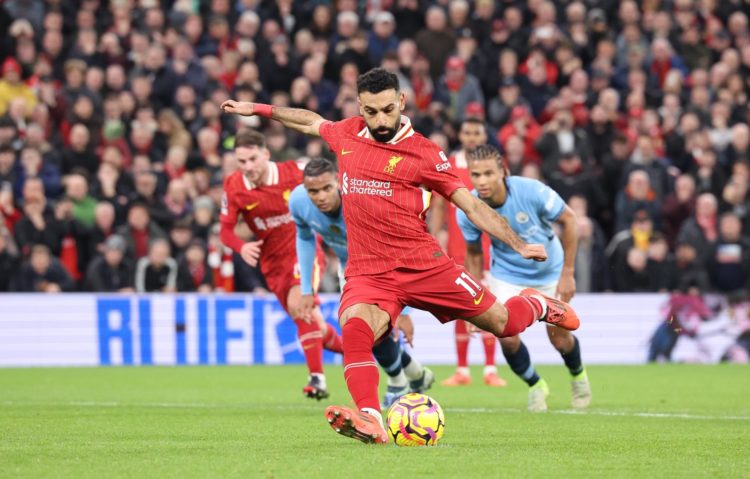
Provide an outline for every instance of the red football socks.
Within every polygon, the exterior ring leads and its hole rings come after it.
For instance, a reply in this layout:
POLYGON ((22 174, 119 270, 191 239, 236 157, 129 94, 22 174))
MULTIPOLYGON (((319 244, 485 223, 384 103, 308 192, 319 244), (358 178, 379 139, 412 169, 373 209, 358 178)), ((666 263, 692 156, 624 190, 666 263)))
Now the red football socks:
POLYGON ((358 409, 370 408, 380 412, 380 406, 378 398, 378 391, 379 373, 372 354, 372 349, 375 340, 373 332, 368 324, 360 318, 350 318, 345 324, 342 330, 343 344, 344 376, 350 393, 358 409))
POLYGON ((495 354, 497 342, 497 337, 490 333, 482 332, 481 335, 484 348, 485 352, 485 366, 495 366, 495 354))
POLYGON ((506 325, 500 337, 510 337, 521 333, 529 326, 538 320, 543 310, 542 306, 536 298, 525 296, 513 296, 505 304, 508 316, 506 325))
POLYGON ((467 325, 465 321, 461 320, 455 320, 455 335, 457 355, 457 365, 459 368, 468 367, 468 355, 469 341, 470 337, 467 330, 467 325))
POLYGON ((343 353, 343 346, 342 342, 341 337, 336 330, 332 325, 327 323, 326 326, 326 330, 323 337, 323 344, 324 348, 330 351, 338 353, 343 353))
POLYGON ((294 321, 297 327, 297 331, 298 339, 302 347, 306 362, 310 373, 323 373, 322 357, 323 345, 323 336, 317 323, 308 323, 300 319, 295 319, 294 321))

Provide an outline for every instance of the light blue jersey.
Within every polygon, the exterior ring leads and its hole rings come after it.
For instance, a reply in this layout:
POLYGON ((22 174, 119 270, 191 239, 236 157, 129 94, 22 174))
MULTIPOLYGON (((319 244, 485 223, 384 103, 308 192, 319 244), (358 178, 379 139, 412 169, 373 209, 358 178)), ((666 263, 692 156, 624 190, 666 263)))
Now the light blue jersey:
POLYGON ((316 244, 315 233, 321 236, 328 246, 332 248, 344 268, 348 257, 346 237, 346 229, 341 208, 336 216, 332 216, 320 211, 311 200, 304 186, 299 184, 292 192, 289 199, 289 208, 296 226, 297 233, 296 238, 296 249, 300 270, 301 290, 302 294, 313 294, 312 278, 314 263, 316 256, 316 244))
MULTIPOLYGON (((562 245, 551 225, 561 216, 566 204, 557 193, 546 185, 536 180, 517 176, 507 177, 508 193, 504 204, 494 210, 506 219, 513 230, 528 243, 541 244, 545 247, 548 257, 547 261, 541 262, 523 258, 508 246, 495 238, 491 238, 491 263, 490 272, 495 278, 508 283, 529 286, 540 286, 552 284, 558 280, 562 270, 564 257, 562 245)), ((463 211, 458 209, 456 214, 459 226, 467 243, 480 242, 482 232, 471 222, 463 211)))

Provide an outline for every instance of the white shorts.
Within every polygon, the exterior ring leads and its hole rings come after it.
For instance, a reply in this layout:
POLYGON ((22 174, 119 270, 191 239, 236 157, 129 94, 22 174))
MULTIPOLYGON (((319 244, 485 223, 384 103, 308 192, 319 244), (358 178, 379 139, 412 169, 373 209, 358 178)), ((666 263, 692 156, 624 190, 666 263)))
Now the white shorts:
POLYGON ((540 286, 518 285, 505 282, 490 275, 487 280, 490 291, 494 294, 501 303, 504 303, 513 296, 519 295, 520 291, 528 287, 536 289, 545 295, 552 297, 556 297, 557 281, 548 285, 540 286))

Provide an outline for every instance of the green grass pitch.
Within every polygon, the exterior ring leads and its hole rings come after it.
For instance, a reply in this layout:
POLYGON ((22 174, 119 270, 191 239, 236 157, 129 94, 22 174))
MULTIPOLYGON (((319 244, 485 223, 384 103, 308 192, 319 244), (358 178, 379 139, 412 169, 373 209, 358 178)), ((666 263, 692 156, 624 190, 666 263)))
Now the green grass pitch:
MULTIPOLYGON (((585 477, 750 478, 750 368, 741 366, 656 365, 627 367, 589 367, 595 401, 587 413, 571 412, 568 376, 563 367, 539 367, 551 386, 550 413, 534 415, 525 412, 526 387, 504 367, 500 372, 510 380, 508 388, 492 389, 478 383, 458 390, 436 386, 428 393, 440 402, 446 413, 446 433, 438 447, 430 448, 400 448, 393 446, 368 446, 335 434, 324 421, 323 408, 330 403, 349 403, 340 367, 327 368, 332 401, 313 402, 300 395, 306 376, 303 367, 225 367, 46 369, 0 369, 0 477, 15 478, 340 478, 422 477, 429 478, 580 478, 585 477)), ((451 373, 451 368, 434 368, 440 379, 451 373)), ((480 369, 473 370, 475 380, 480 378, 480 369)))

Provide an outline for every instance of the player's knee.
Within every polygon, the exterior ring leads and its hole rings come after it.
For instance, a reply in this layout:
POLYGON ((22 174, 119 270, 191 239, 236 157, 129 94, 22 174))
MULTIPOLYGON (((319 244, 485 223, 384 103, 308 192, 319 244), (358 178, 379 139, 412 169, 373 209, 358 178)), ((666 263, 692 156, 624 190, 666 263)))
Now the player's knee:
POLYGON ((521 341, 519 335, 513 336, 500 338, 500 342, 502 350, 505 355, 511 354, 515 354, 520 347, 521 341))
POLYGON ((573 335, 569 331, 556 327, 547 327, 547 332, 550 342, 557 351, 564 352, 569 351, 573 347, 574 343, 573 335))

